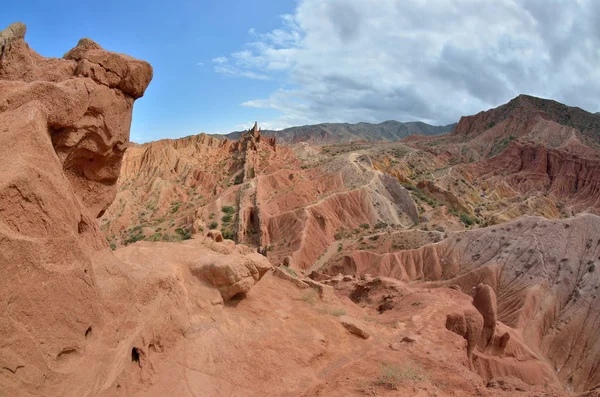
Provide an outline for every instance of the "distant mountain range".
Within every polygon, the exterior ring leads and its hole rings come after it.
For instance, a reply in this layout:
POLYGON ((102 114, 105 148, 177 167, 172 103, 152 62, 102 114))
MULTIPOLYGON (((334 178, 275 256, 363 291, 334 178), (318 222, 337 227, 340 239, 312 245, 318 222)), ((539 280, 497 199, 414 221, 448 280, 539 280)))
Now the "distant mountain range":
MULTIPOLYGON (((276 137, 279 143, 288 144, 303 142, 318 145, 340 143, 355 141, 395 141, 412 134, 418 134, 427 136, 444 134, 452 131, 456 123, 443 126, 434 126, 421 122, 410 122, 387 121, 377 124, 366 123, 362 122, 354 124, 344 123, 325 123, 287 128, 279 131, 269 130, 262 130, 261 134, 268 137, 276 137)), ((215 136, 234 140, 239 139, 243 131, 237 131, 228 134, 215 136)))

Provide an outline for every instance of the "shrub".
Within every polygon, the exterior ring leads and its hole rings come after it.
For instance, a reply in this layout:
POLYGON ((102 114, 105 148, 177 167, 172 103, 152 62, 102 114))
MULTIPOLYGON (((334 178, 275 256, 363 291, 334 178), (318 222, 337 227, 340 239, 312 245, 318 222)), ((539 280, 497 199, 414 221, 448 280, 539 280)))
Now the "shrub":
POLYGON ((160 241, 162 238, 162 233, 156 233, 154 234, 147 239, 150 241, 155 241, 153 242, 160 241))
POLYGON ((307 303, 312 305, 315 303, 317 295, 317 293, 315 290, 311 289, 309 289, 311 290, 305 293, 301 296, 301 300, 307 303))
POLYGON ((213 230, 217 228, 218 227, 218 223, 215 221, 214 221, 209 224, 209 229, 213 230))
POLYGON ((191 238, 191 233, 189 230, 185 230, 182 228, 178 228, 174 230, 181 238, 182 240, 186 240, 191 238))
POLYGON ((234 207, 230 206, 223 206, 221 210, 223 212, 227 214, 231 214, 235 213, 235 211, 234 207))
POLYGON ((466 226, 470 226, 474 224, 475 223, 479 223, 477 218, 467 215, 469 214, 461 213, 460 215, 460 219, 466 226))
POLYGON ((376 230, 384 228, 388 226, 387 223, 380 221, 378 221, 375 226, 375 228, 376 230))
POLYGON ((179 209, 181 205, 181 203, 178 203, 174 205, 171 209, 171 213, 173 213, 173 214, 177 212, 178 212, 179 209))
POLYGON ((394 364, 382 364, 381 370, 383 374, 378 378, 377 383, 380 385, 386 386, 392 389, 397 389, 404 380, 418 381, 426 378, 421 368, 417 366, 408 363, 402 366, 394 364))
POLYGON ((228 239, 232 240, 234 239, 234 235, 233 231, 229 229, 224 228, 220 230, 224 239, 228 239))
POLYGON ((115 250, 116 248, 116 244, 111 242, 110 245, 111 250, 115 250))
POLYGON ((340 308, 336 308, 336 309, 329 310, 329 314, 336 317, 339 317, 346 314, 346 312, 344 309, 340 308))
POLYGON ((294 277, 298 278, 298 275, 296 271, 287 266, 281 266, 281 268, 285 270, 287 272, 294 277))
POLYGON ((230 223, 232 220, 232 214, 228 213, 226 213, 221 219, 223 223, 230 223))
POLYGON ((364 223, 359 226, 364 229, 369 229, 370 227, 370 225, 366 223, 364 223))
POLYGON ((127 245, 131 244, 144 239, 145 237, 143 233, 138 233, 140 234, 130 235, 125 241, 124 239, 124 244, 127 245))

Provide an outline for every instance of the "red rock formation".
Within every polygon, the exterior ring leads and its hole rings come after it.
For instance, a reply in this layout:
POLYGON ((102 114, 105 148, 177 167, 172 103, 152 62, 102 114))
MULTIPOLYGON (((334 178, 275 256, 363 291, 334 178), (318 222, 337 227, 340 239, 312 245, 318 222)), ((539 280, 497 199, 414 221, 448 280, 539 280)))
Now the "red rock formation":
POLYGON ((561 148, 549 148, 539 145, 530 145, 514 143, 499 155, 469 169, 477 177, 489 180, 503 180, 511 186, 524 194, 534 192, 547 192, 562 200, 576 212, 588 209, 600 209, 600 156, 580 153, 574 153, 561 148))
MULTIPOLYGON (((523 217, 504 225, 454 234, 441 242, 416 249, 387 254, 358 251, 344 253, 345 260, 328 268, 329 274, 369 274, 394 277, 405 281, 445 280, 426 284, 430 286, 448 286, 456 284, 465 292, 482 282, 490 286, 497 294, 497 319, 513 329, 496 328, 499 339, 510 330, 509 347, 502 355, 519 354, 535 357, 532 351, 539 351, 560 371, 557 376, 577 390, 586 390, 600 385, 600 371, 596 364, 600 358, 600 323, 599 306, 595 304, 600 275, 596 269, 600 256, 600 217, 588 213, 567 220, 553 221, 537 217, 523 217), (513 351, 515 340, 523 340, 529 350, 513 351)), ((482 376, 489 378, 509 370, 501 362, 484 352, 476 366, 482 376)))
POLYGON ((97 367, 98 363, 108 369, 118 354, 100 349, 128 341, 112 334, 113 327, 125 329, 126 318, 112 319, 113 315, 130 296, 129 292, 115 285, 102 284, 95 273, 97 263, 104 273, 114 265, 100 254, 107 250, 107 243, 94 219, 108 206, 114 197, 123 152, 127 144, 133 101, 142 95, 152 76, 152 69, 147 63, 106 51, 85 38, 62 59, 45 59, 30 49, 23 39, 23 35, 13 38, 4 50, 0 63, 0 159, 4 160, 0 172, 0 394, 8 396, 29 395, 95 395, 110 375, 97 367), (112 288, 114 301, 106 301, 104 293, 112 288))

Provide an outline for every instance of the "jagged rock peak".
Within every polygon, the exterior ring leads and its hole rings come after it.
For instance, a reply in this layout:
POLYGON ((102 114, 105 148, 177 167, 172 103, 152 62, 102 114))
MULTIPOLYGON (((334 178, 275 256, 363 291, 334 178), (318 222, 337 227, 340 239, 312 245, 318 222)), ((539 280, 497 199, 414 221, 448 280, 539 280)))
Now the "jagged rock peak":
POLYGON ((7 28, 0 32, 0 58, 1 58, 6 48, 13 42, 20 39, 24 39, 26 32, 26 25, 20 22, 15 22, 7 27, 7 28))

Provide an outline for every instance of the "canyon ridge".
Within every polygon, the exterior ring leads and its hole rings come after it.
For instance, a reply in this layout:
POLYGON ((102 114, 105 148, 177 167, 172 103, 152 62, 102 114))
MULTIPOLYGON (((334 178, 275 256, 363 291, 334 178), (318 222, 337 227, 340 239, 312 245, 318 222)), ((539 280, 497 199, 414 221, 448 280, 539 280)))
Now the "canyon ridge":
POLYGON ((583 396, 600 396, 600 116, 550 100, 522 95, 497 108, 464 117, 456 124, 438 128, 419 123, 302 126, 283 133, 261 131, 257 123, 250 130, 225 136, 197 135, 142 144, 128 142, 133 107, 151 82, 154 70, 147 62, 109 51, 85 37, 61 58, 43 58, 25 43, 26 25, 16 22, 0 33, 0 151, 3 162, 0 177, 0 395, 13 396, 583 396))

